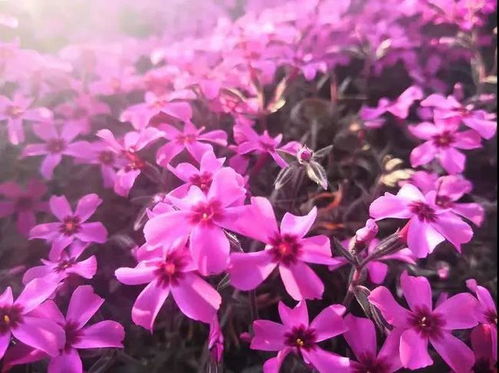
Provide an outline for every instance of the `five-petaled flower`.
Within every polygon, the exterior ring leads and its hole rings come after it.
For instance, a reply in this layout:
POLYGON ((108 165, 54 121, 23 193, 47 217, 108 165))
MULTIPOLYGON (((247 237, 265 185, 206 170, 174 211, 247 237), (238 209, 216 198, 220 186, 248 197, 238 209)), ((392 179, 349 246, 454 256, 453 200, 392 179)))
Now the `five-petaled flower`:
POLYGON ((197 274, 197 268, 185 246, 185 240, 179 247, 169 250, 160 247, 149 252, 146 259, 141 260, 136 267, 132 268, 123 267, 116 270, 115 274, 118 280, 127 285, 138 285, 148 283, 136 299, 132 309, 132 319, 136 324, 152 331, 154 322, 163 304, 171 292, 176 303, 182 312, 190 318, 208 323, 212 322, 221 303, 221 298, 217 291, 197 274))
POLYGON ((430 191, 424 196, 419 189, 413 185, 406 183, 402 187, 396 195, 387 193, 373 202, 370 207, 370 215, 377 220, 387 218, 410 219, 406 226, 407 228, 407 242, 409 249, 413 251, 417 258, 421 258, 426 257, 440 243, 446 239, 452 243, 458 251, 461 251, 461 245, 470 241, 473 235, 471 227, 452 212, 436 204, 436 191, 430 191))
POLYGON ((342 261, 332 257, 329 239, 323 235, 304 237, 310 230, 316 218, 317 212, 315 206, 306 216, 298 216, 288 213, 284 215, 279 230, 272 206, 267 199, 260 197, 253 197, 250 205, 241 208, 238 219, 232 227, 236 231, 266 244, 265 249, 261 251, 249 253, 232 253, 230 259, 229 273, 232 285, 239 289, 246 290, 254 289, 269 276, 274 269, 278 266, 281 278, 288 293, 296 300, 321 298, 324 290, 324 286, 321 280, 305 262, 328 265, 333 267, 341 265, 342 261))
POLYGON ((288 354, 293 353, 301 356, 305 362, 322 373, 333 372, 350 372, 350 363, 349 359, 324 350, 318 346, 319 342, 335 337, 347 331, 347 325, 341 316, 346 309, 340 305, 331 305, 320 312, 310 323, 306 302, 301 300, 293 310, 280 301, 278 309, 282 324, 267 320, 257 320, 253 322, 254 336, 251 341, 251 348, 256 350, 273 351, 279 351, 277 356, 266 361, 263 367, 264 373, 277 373, 288 354))
POLYGON ((86 222, 93 214, 102 201, 96 194, 89 194, 84 196, 79 200, 75 211, 73 212, 65 196, 52 196, 49 202, 51 211, 60 222, 47 223, 38 225, 32 228, 30 232, 30 239, 40 238, 51 242, 51 249, 49 255, 49 259, 54 261, 59 259, 63 250, 75 240, 79 240, 83 242, 105 243, 107 239, 107 231, 103 224, 99 222, 86 222))
POLYGON ((419 369, 434 364, 428 352, 428 342, 432 345, 448 365, 457 373, 469 372, 474 363, 473 352, 465 343, 451 334, 452 329, 469 329, 477 324, 477 301, 470 293, 460 293, 449 298, 434 308, 432 304, 432 291, 429 281, 424 277, 413 277, 404 272, 400 279, 401 287, 405 298, 409 306, 409 310, 400 306, 386 287, 381 286, 374 289, 368 297, 369 301, 380 310, 386 321, 395 328, 392 332, 400 333, 400 345, 399 349, 400 357, 403 366, 410 369, 419 369))

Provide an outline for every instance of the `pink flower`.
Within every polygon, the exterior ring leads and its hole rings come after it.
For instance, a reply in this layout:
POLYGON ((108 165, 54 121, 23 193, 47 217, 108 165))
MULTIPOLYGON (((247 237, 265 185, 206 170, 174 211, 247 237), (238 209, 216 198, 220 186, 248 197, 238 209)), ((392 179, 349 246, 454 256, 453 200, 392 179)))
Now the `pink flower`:
POLYGON ((229 271, 232 286, 242 290, 250 290, 255 288, 267 278, 275 268, 279 268, 280 275, 287 292, 296 300, 309 299, 321 299, 324 289, 324 285, 320 279, 306 263, 313 263, 334 266, 342 263, 332 256, 329 239, 323 235, 304 238, 311 228, 316 218, 317 212, 315 206, 306 216, 298 216, 288 213, 284 215, 279 228, 270 202, 262 197, 254 197, 251 201, 251 205, 242 207, 237 220, 231 228, 237 232, 262 242, 266 244, 265 249, 261 251, 249 253, 231 253, 229 271))
MULTIPOLYGON (((217 158, 211 149, 202 155, 200 162, 199 170, 189 162, 181 163, 174 167, 168 164, 168 168, 171 172, 185 183, 171 192, 171 195, 181 198, 185 196, 192 185, 194 185, 206 193, 210 188, 214 175, 218 170, 222 169, 225 158, 217 158)), ((243 181, 240 185, 244 185, 243 181)))
POLYGON ((93 214, 102 201, 96 194, 89 194, 82 197, 78 203, 74 214, 65 196, 52 196, 49 202, 51 211, 60 222, 41 224, 32 228, 30 232, 30 239, 40 238, 52 243, 49 255, 50 260, 55 261, 59 260, 63 250, 75 240, 79 240, 83 242, 89 242, 104 243, 107 239, 107 231, 103 224, 99 222, 85 223, 93 214))
POLYGON ((278 311, 283 324, 276 323, 268 320, 257 320, 253 322, 253 329, 255 334, 251 342, 251 348, 256 350, 273 351, 279 351, 277 356, 266 361, 263 367, 264 373, 277 373, 288 353, 294 353, 302 357, 305 362, 322 373, 335 372, 350 372, 350 363, 349 359, 321 349, 317 344, 322 341, 332 338, 346 332, 347 328, 345 321, 341 317, 345 310, 342 305, 331 305, 320 312, 310 324, 306 302, 301 300, 293 309, 287 307, 283 302, 279 302, 278 311))
POLYGON ((382 286, 374 289, 368 297, 369 301, 379 309, 386 321, 395 328, 392 332, 400 333, 400 345, 399 349, 400 357, 403 366, 410 369, 419 369, 434 364, 427 350, 429 341, 446 363, 457 373, 469 372, 474 364, 474 356, 470 348, 460 340, 452 335, 451 331, 455 329, 466 329, 471 328, 477 324, 477 317, 476 313, 477 303, 475 298, 467 293, 461 293, 447 299, 434 308, 432 306, 432 293, 429 281, 423 277, 413 277, 404 272, 401 276, 401 285, 404 296, 409 306, 409 310, 402 307, 397 303, 388 289, 382 286))
POLYGON ((476 225, 480 226, 484 219, 484 209, 480 204, 472 202, 467 203, 457 202, 466 194, 471 192, 473 188, 472 183, 464 178, 460 175, 449 175, 440 177, 423 171, 420 171, 411 176, 411 183, 417 186, 425 193, 432 191, 436 191, 435 203, 442 208, 448 209, 454 213, 468 219, 476 225))
POLYGON ((403 119, 407 118, 409 113, 409 109, 415 100, 420 100, 423 96, 422 90, 416 86, 412 86, 403 91, 396 100, 392 101, 386 98, 381 98, 377 107, 369 107, 363 106, 359 114, 361 118, 365 121, 365 126, 371 128, 379 128, 385 123, 381 116, 388 112, 397 117, 403 119))
POLYGON ((140 261, 135 268, 118 268, 115 273, 118 280, 124 284, 131 285, 148 284, 138 296, 132 309, 132 319, 134 323, 152 331, 153 325, 158 313, 170 292, 181 311, 189 318, 207 323, 211 323, 221 303, 221 298, 217 291, 197 274, 197 268, 186 248, 181 245, 179 249, 171 250, 160 249, 158 253, 151 258, 140 261))
POLYGON ((448 119, 452 119, 457 120, 463 123, 468 127, 479 133, 481 137, 488 139, 492 138, 496 132, 497 124, 495 120, 495 115, 482 110, 474 110, 473 104, 464 106, 460 103, 452 96, 445 97, 438 94, 433 94, 421 101, 421 107, 434 107, 434 114, 435 118, 448 119))
POLYGON ((25 147, 22 154, 23 157, 44 155, 46 156, 41 165, 40 172, 45 179, 51 179, 55 168, 61 161, 63 155, 76 157, 80 152, 81 148, 87 147, 88 143, 84 141, 74 142, 73 141, 81 130, 75 126, 65 124, 60 132, 53 123, 47 124, 33 125, 33 131, 39 138, 45 141, 45 143, 30 144, 25 147))
POLYGON ((161 113, 167 114, 169 116, 187 123, 192 117, 192 110, 189 103, 180 101, 172 101, 175 97, 171 95, 158 96, 148 91, 145 95, 145 102, 130 106, 120 115, 120 120, 124 122, 129 120, 138 131, 144 128, 150 123, 152 118, 161 113))
POLYGON ((458 149, 475 149, 481 147, 481 141, 480 136, 475 130, 470 130, 458 132, 458 125, 455 121, 435 118, 435 123, 425 122, 419 124, 415 126, 409 126, 409 130, 414 136, 427 141, 412 150, 410 157, 412 166, 417 167, 429 163, 436 157, 442 166, 448 173, 453 174, 460 173, 464 170, 466 158, 458 149))
POLYGON ((19 94, 16 94, 12 100, 4 96, 0 96, 0 121, 7 120, 8 137, 11 144, 16 145, 24 142, 25 135, 24 137, 23 121, 26 120, 37 122, 50 122, 52 119, 52 112, 48 109, 43 107, 33 108, 29 108, 34 100, 26 98, 19 94))
POLYGON ((402 366, 399 356, 399 348, 400 330, 397 329, 389 334, 379 352, 377 352, 376 331, 373 322, 366 318, 361 318, 348 314, 344 319, 346 325, 348 329, 344 334, 344 337, 357 359, 357 361, 350 361, 352 372, 360 373, 364 372, 391 373, 399 370, 402 366))
POLYGON ((237 153, 240 155, 244 155, 253 152, 257 154, 269 154, 280 167, 284 168, 288 166, 288 163, 276 152, 279 150, 294 155, 296 155, 301 145, 296 142, 290 142, 284 146, 280 146, 283 137, 281 133, 275 137, 270 136, 267 131, 264 131, 262 135, 258 135, 250 126, 242 124, 233 129, 238 132, 237 136, 239 136, 239 144, 237 147, 237 153))
POLYGON ((241 204, 246 192, 239 182, 236 172, 230 168, 223 168, 216 173, 206 194, 196 186, 192 186, 184 198, 178 199, 171 196, 165 197, 178 209, 166 212, 153 217, 147 222, 144 228, 144 233, 146 240, 151 246, 164 245, 170 245, 177 240, 189 237, 189 246, 192 257, 202 275, 219 273, 226 269, 228 262, 230 247, 229 241, 222 228, 230 228, 237 214, 236 206, 241 204))
POLYGON ((0 184, 0 195, 6 196, 7 200, 0 201, 0 217, 8 216, 13 214, 17 215, 16 225, 19 232, 27 237, 30 230, 36 223, 35 213, 41 211, 46 211, 48 206, 47 202, 42 202, 41 198, 46 192, 47 188, 43 183, 35 179, 31 179, 26 186, 24 190, 15 182, 7 182, 0 184))
POLYGON ((479 303, 478 310, 478 319, 479 325, 472 330, 471 337, 471 342, 477 356, 480 359, 486 360, 490 364, 494 364, 497 360, 497 312, 496 305, 489 291, 484 287, 477 284, 476 280, 472 279, 466 281, 468 288, 475 293, 479 303))
POLYGON ((116 177, 116 171, 120 166, 118 157, 108 144, 103 141, 98 141, 100 142, 89 143, 87 148, 82 150, 82 151, 78 156, 77 160, 86 163, 99 165, 104 187, 109 189, 115 185, 116 177))
POLYGON ((81 276, 86 279, 91 279, 95 275, 97 268, 97 262, 95 256, 93 255, 84 260, 78 261, 79 257, 83 254, 84 250, 88 247, 89 243, 82 243, 81 241, 75 240, 69 249, 69 252, 63 251, 59 259, 54 261, 42 259, 43 265, 32 267, 25 272, 23 278, 24 285, 33 279, 43 277, 48 280, 54 281, 58 283, 71 275, 81 276))
POLYGON ((172 159, 184 149, 186 149, 193 156, 195 160, 200 161, 203 154, 208 151, 212 150, 212 146, 208 143, 213 143, 222 146, 227 146, 227 134, 222 130, 216 130, 203 133, 205 131, 205 127, 197 129, 192 122, 186 121, 182 132, 170 125, 162 125, 161 130, 165 132, 165 137, 170 141, 158 149, 156 160, 158 164, 166 167, 172 159))
POLYGON ((41 318, 31 313, 55 291, 57 284, 53 282, 49 282, 42 279, 36 279, 27 284, 14 302, 11 287, 9 287, 0 295, 0 359, 4 356, 5 352, 9 345, 10 341, 12 335, 21 342, 27 345, 41 350, 52 356, 57 355, 64 342, 64 332, 53 320, 41 318))
POLYGON ((370 207, 370 216, 377 220, 388 218, 409 219, 407 235, 407 241, 409 249, 413 251, 417 258, 421 258, 426 257, 440 243, 446 239, 459 251, 461 251, 461 245, 470 241, 473 235, 471 227, 448 209, 444 209, 435 204, 436 192, 429 192, 424 196, 418 188, 411 184, 404 184, 397 194, 385 193, 385 195, 375 200, 370 207))
MULTIPOLYGON (((73 293, 69 302, 66 319, 55 303, 49 300, 44 303, 33 313, 58 324, 65 335, 65 344, 62 345, 57 354, 51 357, 48 367, 48 373, 83 373, 83 367, 81 359, 78 353, 79 349, 116 348, 122 348, 125 335, 124 328, 117 322, 110 320, 106 320, 84 327, 87 323, 103 304, 104 299, 95 294, 91 286, 85 285, 76 288, 73 293)), ((6 355, 6 365, 10 366, 32 362, 48 357, 41 351, 27 348, 23 346, 16 346, 11 353, 6 355)))
MULTIPOLYGON (((147 128, 139 132, 132 131, 127 133, 121 141, 118 141, 110 130, 106 129, 97 131, 97 136, 103 139, 105 143, 109 146, 109 150, 120 158, 115 162, 119 165, 119 169, 115 176, 114 186, 114 190, 118 195, 126 197, 135 182, 136 179, 147 165, 146 161, 137 153, 152 142, 158 139, 162 136, 161 132, 154 128, 147 128)), ((111 163, 110 153, 100 153, 111 163)), ((110 172, 106 168, 106 173, 110 172)))

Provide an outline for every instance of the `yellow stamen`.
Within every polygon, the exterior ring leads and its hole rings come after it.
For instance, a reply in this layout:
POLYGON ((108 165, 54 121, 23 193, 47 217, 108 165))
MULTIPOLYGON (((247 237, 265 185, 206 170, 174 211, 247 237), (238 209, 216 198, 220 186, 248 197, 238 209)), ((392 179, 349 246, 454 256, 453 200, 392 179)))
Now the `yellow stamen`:
POLYGON ((302 339, 298 338, 297 338, 295 343, 297 343, 295 344, 299 347, 303 347, 304 345, 304 341, 302 339))
POLYGON ((4 315, 3 318, 4 323, 9 324, 10 322, 11 321, 9 316, 8 315, 4 315))

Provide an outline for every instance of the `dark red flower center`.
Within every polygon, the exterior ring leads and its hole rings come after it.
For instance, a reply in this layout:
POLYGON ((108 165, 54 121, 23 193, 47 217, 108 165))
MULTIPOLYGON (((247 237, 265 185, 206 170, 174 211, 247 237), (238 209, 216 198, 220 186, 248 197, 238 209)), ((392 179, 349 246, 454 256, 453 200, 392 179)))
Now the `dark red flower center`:
POLYGON ((139 157, 137 153, 131 150, 124 152, 124 155, 128 162, 128 163, 125 168, 127 170, 125 171, 140 170, 144 168, 146 164, 144 160, 143 159, 139 157))
POLYGON ((301 253, 301 245, 298 241, 297 237, 292 235, 286 234, 282 235, 278 234, 274 237, 270 241, 271 248, 269 249, 274 261, 286 265, 294 264, 297 260, 301 253))
POLYGON ((205 173, 194 175, 190 178, 190 183, 199 187, 203 192, 207 192, 212 182, 212 174, 210 173, 205 172, 205 173))
POLYGON ((33 207, 33 200, 31 197, 27 196, 22 196, 17 199, 15 205, 16 210, 26 211, 27 210, 31 210, 33 207))
POLYGON ((101 151, 98 156, 98 158, 99 162, 105 165, 111 165, 114 161, 114 156, 113 152, 109 151, 101 151))
POLYGON ((81 338, 81 329, 79 328, 77 323, 72 321, 68 321, 64 326, 65 335, 66 339, 66 343, 64 348, 67 352, 71 349, 73 345, 79 342, 81 338))
POLYGON ((190 144, 195 142, 197 138, 196 134, 184 134, 177 136, 176 140, 181 144, 190 144))
POLYGON ((18 305, 7 305, 5 306, 0 306, 0 335, 4 334, 10 330, 11 328, 15 328, 18 324, 22 322, 22 307, 18 305))
POLYGON ((440 314, 432 313, 428 308, 424 307, 415 307, 417 308, 413 311, 409 320, 409 324, 425 337, 433 337, 438 338, 442 332, 442 328, 445 324, 445 320, 443 318, 440 314))
POLYGON ((454 141, 454 137, 452 133, 448 131, 445 131, 440 134, 433 137, 433 141, 436 146, 444 148, 450 146, 454 141))
POLYGON ((80 218, 77 216, 69 216, 64 218, 62 223, 60 226, 60 232, 67 236, 70 236, 80 231, 81 227, 80 222, 80 218))
POLYGON ((422 202, 413 202, 409 207, 410 209, 421 221, 432 222, 436 220, 436 214, 434 209, 427 204, 422 202))
POLYGON ((211 224, 215 221, 220 219, 223 217, 223 213, 220 202, 216 201, 212 201, 205 203, 201 203, 192 208, 191 221, 195 224, 211 224))
POLYGON ((316 342, 316 337, 315 330, 302 325, 298 327, 295 327, 289 332, 284 335, 285 339, 285 343, 287 346, 294 347, 307 350, 311 349, 315 346, 316 342))
POLYGON ((62 139, 57 138, 53 138, 53 139, 48 140, 46 144, 46 149, 51 153, 59 153, 63 151, 66 147, 66 142, 62 139))
POLYGON ((365 353, 358 357, 358 362, 352 363, 352 373, 388 373, 390 366, 382 359, 376 357, 369 353, 365 353))
POLYGON ((6 114, 10 117, 14 119, 21 117, 24 112, 24 110, 20 108, 21 107, 14 105, 10 105, 12 106, 8 106, 6 110, 6 114))
POLYGON ((165 261, 158 265, 158 267, 155 272, 155 273, 158 278, 161 285, 165 286, 172 285, 176 285, 183 275, 183 270, 186 264, 183 257, 173 252, 166 257, 165 261))

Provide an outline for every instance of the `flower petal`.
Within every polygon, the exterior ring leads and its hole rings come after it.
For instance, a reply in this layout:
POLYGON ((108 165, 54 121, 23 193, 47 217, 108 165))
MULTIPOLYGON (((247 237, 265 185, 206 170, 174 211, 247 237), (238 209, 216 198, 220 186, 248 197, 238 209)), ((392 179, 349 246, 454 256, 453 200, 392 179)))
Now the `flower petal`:
POLYGON ((380 310, 383 316, 389 324, 398 327, 406 327, 409 315, 409 311, 398 304, 393 297, 393 296, 387 288, 383 286, 379 286, 373 290, 368 297, 369 301, 380 310))
POLYGON ((364 355, 376 356, 377 351, 376 350, 377 346, 376 339, 376 333, 373 322, 366 318, 356 317, 349 313, 345 318, 345 322, 348 329, 344 334, 345 339, 357 358, 358 360, 364 355))
POLYGON ((56 290, 58 283, 44 279, 39 278, 31 281, 26 285, 21 293, 17 298, 14 304, 21 306, 23 309, 23 314, 25 314, 36 308, 38 306, 44 301, 56 290))
POLYGON ((400 279, 401 287, 405 298, 408 304, 410 309, 414 311, 418 308, 424 308, 430 311, 433 309, 432 304, 432 293, 430 284, 427 278, 420 276, 409 276, 406 270, 401 274, 400 279))
POLYGON ((66 321, 71 321, 76 323, 78 328, 83 327, 88 321, 98 310, 104 302, 104 299, 95 294, 93 288, 88 285, 83 285, 75 289, 70 299, 66 316, 66 321))
POLYGON ((122 348, 125 335, 123 326, 117 322, 109 320, 105 320, 82 329, 78 342, 74 343, 73 347, 78 349, 99 348, 111 347, 122 348))
POLYGON ((75 237, 84 242, 90 242, 103 243, 107 241, 107 237, 108 233, 106 229, 102 223, 98 222, 92 222, 90 223, 85 223, 81 224, 81 230, 75 234, 75 237))
POLYGON ((66 197, 62 195, 63 196, 52 196, 49 201, 49 204, 51 212, 61 221, 65 218, 69 216, 73 216, 73 213, 69 203, 66 197))
POLYGON ((48 368, 48 372, 53 373, 83 373, 83 367, 81 359, 76 349, 72 348, 62 354, 51 359, 48 368))
POLYGON ((281 234, 288 234, 296 236, 300 238, 304 237, 308 233, 312 226, 315 221, 317 214, 317 208, 314 206, 307 215, 301 216, 297 216, 290 213, 286 213, 283 218, 280 226, 281 234))
POLYGON ((75 215, 79 217, 82 222, 86 221, 95 211, 100 204, 102 203, 102 199, 96 194, 92 193, 84 196, 79 200, 76 208, 75 215))
POLYGON ((160 310, 169 294, 170 290, 169 286, 163 286, 154 280, 144 288, 137 298, 132 309, 132 319, 134 323, 152 331, 154 322, 160 310))
POLYGON ((250 347, 251 349, 267 351, 277 351, 283 349, 285 345, 284 346, 285 333, 289 330, 286 326, 267 320, 255 320, 253 324, 254 337, 252 338, 250 347))
POLYGON ((347 325, 341 316, 337 312, 335 306, 329 306, 322 310, 313 320, 310 325, 311 328, 315 329, 316 333, 316 341, 320 342, 321 341, 326 340, 346 332, 348 329, 347 325))
POLYGON ((338 373, 350 373, 350 361, 348 358, 332 353, 325 351, 318 347, 313 348, 315 349, 305 350, 300 350, 305 360, 309 361, 313 366, 316 369, 321 373, 329 373, 333 372, 338 373))
POLYGON ((449 298, 435 308, 434 313, 440 313, 445 321, 443 328, 448 330, 461 329, 469 329, 478 324, 477 315, 478 302, 470 293, 460 293, 449 298))
POLYGON ((282 265, 279 266, 279 271, 286 290, 295 300, 299 301, 303 299, 321 299, 324 289, 324 285, 320 279, 310 267, 302 262, 296 262, 295 264, 291 264, 289 267, 282 265))
POLYGON ((227 268, 230 249, 230 244, 222 229, 219 226, 199 224, 193 228, 190 237, 190 241, 189 245, 191 254, 194 261, 197 265, 199 272, 204 275, 213 274, 217 274, 223 271, 227 268))
POLYGON ((407 329, 401 334, 400 341, 400 346, 399 350, 400 354, 400 358, 403 366, 413 370, 423 368, 432 365, 433 361, 428 353, 428 339, 422 336, 414 329, 407 329))
POLYGON ((172 286, 171 291, 177 305, 184 314, 192 319, 202 321, 206 323, 210 323, 216 315, 216 313, 220 306, 221 300, 220 294, 209 284, 200 277, 192 273, 184 273, 177 286, 172 286))
POLYGON ((475 360, 473 352, 466 344, 448 332, 443 332, 442 335, 437 338, 430 337, 430 342, 443 359, 452 369, 455 373, 466 373, 470 372, 474 364, 475 360))
POLYGON ((268 277, 271 272, 273 271, 277 264, 272 261, 271 257, 267 250, 250 253, 234 253, 230 255, 230 263, 228 269, 232 286, 241 290, 250 290, 255 288, 268 277))
POLYGON ((18 325, 17 327, 12 329, 12 335, 20 341, 25 344, 43 351, 52 356, 56 356, 59 354, 59 350, 64 346, 65 338, 65 334, 63 329, 53 321, 46 319, 34 318, 36 317, 23 316, 23 322, 18 325))

